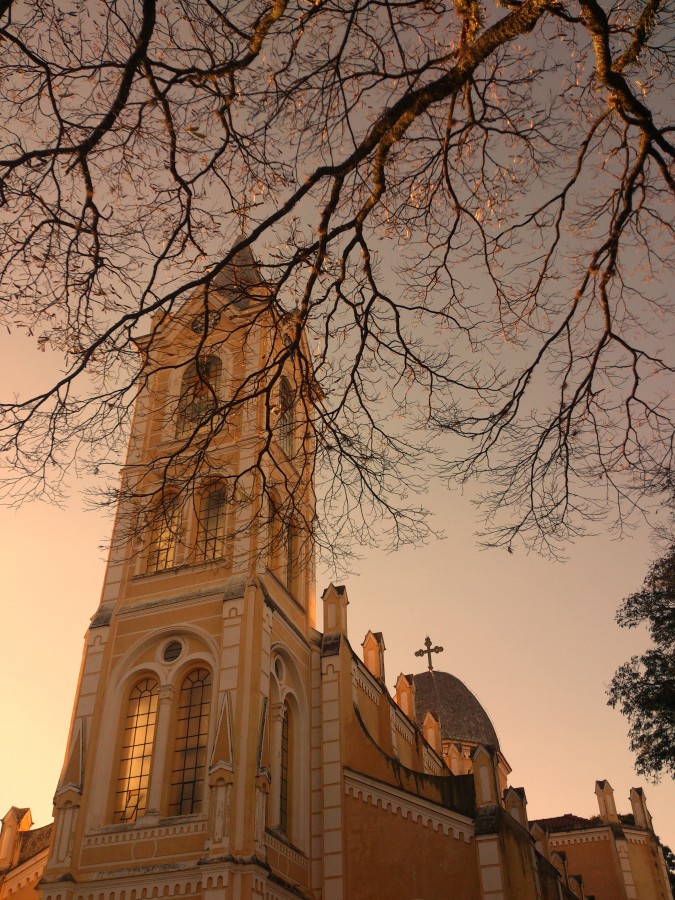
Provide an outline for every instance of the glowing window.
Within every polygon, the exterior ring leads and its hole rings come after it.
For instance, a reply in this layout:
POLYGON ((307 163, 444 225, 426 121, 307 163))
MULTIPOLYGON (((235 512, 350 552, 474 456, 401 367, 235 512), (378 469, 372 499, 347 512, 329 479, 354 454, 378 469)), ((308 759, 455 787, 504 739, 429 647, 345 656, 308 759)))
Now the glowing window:
POLYGON ((115 799, 114 820, 121 822, 132 822, 146 811, 150 772, 156 722, 158 697, 157 690, 157 681, 151 678, 146 678, 138 683, 132 690, 130 694, 122 743, 122 749, 119 774, 115 799))
POLYGON ((206 423, 217 407, 222 365, 220 359, 216 356, 208 356, 190 363, 187 367, 183 376, 178 407, 177 437, 182 437, 193 432, 197 428, 206 423))
POLYGON ((291 457, 293 452, 294 410, 294 393, 288 380, 284 377, 280 378, 279 397, 280 414, 278 424, 279 443, 286 456, 291 457))
POLYGON ((147 572, 153 572, 162 571, 170 568, 174 565, 180 521, 180 514, 176 498, 170 497, 165 502, 162 508, 156 511, 149 544, 147 563, 147 572))
POLYGON ((223 555, 226 503, 225 491, 221 488, 210 491, 203 496, 199 516, 197 542, 197 554, 198 558, 205 561, 219 558, 223 555))
POLYGON ((202 812, 206 764, 207 743, 211 693, 211 675, 206 669, 196 669, 184 679, 180 693, 176 737, 170 793, 169 815, 188 815, 202 812))

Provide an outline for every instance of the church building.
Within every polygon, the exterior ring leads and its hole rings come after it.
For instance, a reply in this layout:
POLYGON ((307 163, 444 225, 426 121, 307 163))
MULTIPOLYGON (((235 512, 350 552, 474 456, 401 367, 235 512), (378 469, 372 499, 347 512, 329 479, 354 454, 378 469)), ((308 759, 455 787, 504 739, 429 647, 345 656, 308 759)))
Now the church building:
POLYGON ((384 636, 369 630, 357 654, 348 633, 348 596, 344 586, 331 584, 322 592, 323 632, 317 631, 314 550, 314 451, 305 410, 317 397, 293 316, 274 313, 250 251, 244 251, 205 289, 200 289, 172 315, 158 316, 138 345, 144 362, 101 603, 89 624, 62 773, 54 796, 54 825, 32 830, 29 810, 12 807, 3 819, 0 837, 0 900, 152 900, 447 900, 673 900, 664 861, 642 791, 631 790, 631 815, 618 816, 609 783, 597 782, 598 820, 568 816, 529 822, 524 788, 509 785, 509 764, 488 714, 461 680, 441 670, 428 637, 417 674, 399 674, 392 697, 386 687, 384 636))

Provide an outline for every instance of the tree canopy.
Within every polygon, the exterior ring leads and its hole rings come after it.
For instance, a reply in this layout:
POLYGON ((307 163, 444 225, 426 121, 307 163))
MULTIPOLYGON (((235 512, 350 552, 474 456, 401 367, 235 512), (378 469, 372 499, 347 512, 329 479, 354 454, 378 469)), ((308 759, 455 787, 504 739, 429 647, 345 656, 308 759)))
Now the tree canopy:
MULTIPOLYGON (((318 386, 306 408, 317 452, 322 520, 366 543, 384 536, 391 546, 424 538, 429 524, 414 495, 434 475, 461 483, 475 477, 484 484, 485 541, 510 548, 519 542, 554 553, 561 543, 598 519, 620 526, 670 482, 673 452, 672 363, 665 354, 672 331, 671 219, 673 136, 667 94, 672 78, 672 11, 663 0, 501 0, 345 0, 304 2, 216 0, 0 0, 0 251, 1 323, 65 359, 60 377, 33 396, 5 397, 1 410, 0 444, 5 462, 4 498, 57 493, 70 460, 99 468, 112 458, 146 374, 133 338, 152 331, 152 317, 176 314, 193 291, 213 285, 237 253, 252 248, 275 320, 293 321, 289 336, 260 375, 276 383, 290 360, 318 386)), ((234 406, 226 397, 208 411, 211 428, 195 434, 201 459, 212 435, 238 413, 242 398, 234 406)))
POLYGON ((663 774, 675 775, 675 544, 671 544, 667 553, 652 564, 646 577, 642 589, 626 598, 617 612, 617 621, 621 626, 632 628, 644 623, 648 627, 652 645, 643 654, 634 656, 617 670, 608 690, 610 706, 619 707, 630 723, 629 734, 631 751, 636 755, 636 769, 638 773, 657 780, 663 774))

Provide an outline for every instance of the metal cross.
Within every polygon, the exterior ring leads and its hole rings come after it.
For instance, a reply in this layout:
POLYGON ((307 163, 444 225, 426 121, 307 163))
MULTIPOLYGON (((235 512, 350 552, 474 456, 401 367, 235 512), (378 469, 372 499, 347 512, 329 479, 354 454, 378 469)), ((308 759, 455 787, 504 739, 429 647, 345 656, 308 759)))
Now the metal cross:
POLYGON ((415 652, 415 656, 422 657, 426 654, 428 657, 428 667, 429 671, 433 671, 432 659, 431 654, 443 652, 444 647, 438 646, 432 647, 432 643, 429 637, 427 636, 424 643, 426 649, 421 649, 415 652))
POLYGON ((255 194, 253 200, 249 200, 247 195, 244 195, 242 203, 234 209, 234 212, 238 214, 240 218, 240 230, 242 234, 246 234, 248 227, 249 214, 251 209, 257 206, 255 199, 255 194))

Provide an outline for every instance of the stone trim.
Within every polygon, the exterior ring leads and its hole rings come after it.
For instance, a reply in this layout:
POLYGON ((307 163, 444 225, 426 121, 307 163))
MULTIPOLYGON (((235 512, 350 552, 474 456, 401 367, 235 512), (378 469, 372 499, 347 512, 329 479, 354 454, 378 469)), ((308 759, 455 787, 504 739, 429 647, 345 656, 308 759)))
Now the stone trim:
POLYGON ((406 741, 409 745, 414 746, 415 729, 403 712, 392 705, 390 708, 390 712, 392 729, 406 741))
POLYGON ((35 886, 40 879, 46 863, 48 855, 48 847, 45 847, 42 851, 15 867, 4 873, 4 880, 1 884, 3 889, 3 896, 10 897, 18 891, 22 891, 32 885, 35 886))
POLYGON ((142 840, 168 837, 178 835, 198 833, 205 833, 207 829, 207 822, 203 820, 198 822, 190 822, 170 824, 160 824, 146 828, 130 826, 117 827, 114 831, 107 829, 103 831, 92 833, 85 837, 83 841, 83 846, 88 847, 142 840))
POLYGON ((230 869, 220 873, 195 872, 194 867, 180 864, 169 864, 142 868, 99 873, 95 879, 78 884, 63 882, 51 883, 42 881, 40 892, 43 900, 102 900, 144 900, 152 898, 175 897, 183 896, 192 897, 205 891, 226 888, 232 873, 230 869), (129 876, 135 876, 135 882, 129 882, 129 876))
POLYGON ((560 835, 553 833, 549 837, 550 843, 552 847, 563 846, 570 844, 576 844, 603 841, 608 840, 608 833, 602 832, 589 833, 572 835, 568 834, 560 835))
POLYGON ((268 829, 265 833, 265 845, 274 850, 284 857, 306 870, 308 869, 309 862, 306 856, 301 852, 292 847, 287 843, 276 836, 268 829))
MULTIPOLYGON (((132 619, 146 614, 151 611, 165 607, 171 607, 179 603, 186 607, 204 602, 209 600, 224 603, 229 600, 242 599, 237 590, 233 596, 228 596, 228 585, 224 587, 208 588, 198 591, 172 593, 170 597, 163 597, 123 607, 117 611, 117 618, 128 618, 132 619)), ((150 577, 170 577, 178 571, 182 571, 181 567, 175 567, 174 569, 166 570, 159 573, 154 573, 150 576, 145 574, 133 576, 132 580, 143 579, 150 577)))
POLYGON ((369 672, 364 670, 360 664, 352 659, 352 682, 363 691, 365 695, 371 699, 374 703, 378 703, 382 692, 381 687, 369 672))
POLYGON ((378 683, 369 672, 365 672, 357 662, 352 660, 352 679, 354 685, 362 689, 365 694, 375 703, 377 703, 382 691, 378 683))
POLYGON ((441 776, 444 771, 444 767, 441 763, 436 753, 435 753, 427 747, 423 745, 423 759, 425 771, 427 771, 434 775, 441 776))
POLYGON ((423 798, 415 797, 392 786, 377 782, 362 774, 345 769, 344 774, 345 793, 372 805, 437 831, 441 830, 446 837, 451 834, 454 838, 468 843, 474 836, 474 825, 472 820, 447 810, 423 798))
POLYGON ((634 844, 640 844, 645 845, 649 843, 647 834, 636 834, 628 831, 624 831, 625 837, 628 842, 634 844))

